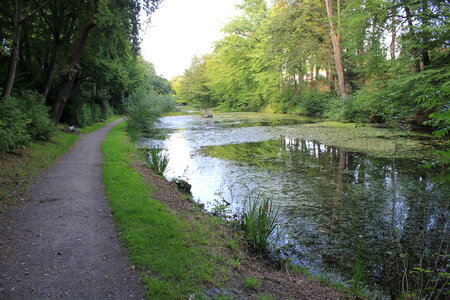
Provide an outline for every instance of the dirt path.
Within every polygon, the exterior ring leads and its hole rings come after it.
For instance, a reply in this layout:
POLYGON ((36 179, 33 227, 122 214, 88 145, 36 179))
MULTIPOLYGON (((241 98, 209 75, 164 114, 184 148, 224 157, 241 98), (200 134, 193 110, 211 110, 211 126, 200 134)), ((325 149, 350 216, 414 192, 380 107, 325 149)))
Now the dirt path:
POLYGON ((136 274, 132 271, 131 263, 121 246, 119 236, 113 223, 103 189, 101 167, 102 161, 101 144, 107 133, 118 121, 116 121, 90 134, 85 135, 72 147, 70 151, 58 159, 55 164, 38 176, 25 195, 25 204, 18 207, 11 207, 7 213, 0 215, 0 299, 39 299, 48 298, 85 299, 101 299, 108 298, 119 299, 142 298, 142 291, 136 274))

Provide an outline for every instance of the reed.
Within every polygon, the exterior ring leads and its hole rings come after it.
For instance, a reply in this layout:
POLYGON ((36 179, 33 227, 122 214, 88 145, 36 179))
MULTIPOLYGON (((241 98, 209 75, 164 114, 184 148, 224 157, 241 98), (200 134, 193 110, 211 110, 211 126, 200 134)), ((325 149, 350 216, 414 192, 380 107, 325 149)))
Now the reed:
POLYGON ((258 195, 248 195, 245 203, 242 218, 242 226, 247 238, 256 252, 260 254, 267 252, 270 239, 277 239, 278 225, 277 220, 279 212, 279 208, 274 207, 272 199, 258 195))
POLYGON ((162 149, 155 147, 151 147, 146 149, 147 155, 148 153, 148 158, 147 162, 150 168, 154 171, 159 175, 164 175, 165 171, 167 171, 167 167, 170 159, 168 153, 163 149, 162 149))

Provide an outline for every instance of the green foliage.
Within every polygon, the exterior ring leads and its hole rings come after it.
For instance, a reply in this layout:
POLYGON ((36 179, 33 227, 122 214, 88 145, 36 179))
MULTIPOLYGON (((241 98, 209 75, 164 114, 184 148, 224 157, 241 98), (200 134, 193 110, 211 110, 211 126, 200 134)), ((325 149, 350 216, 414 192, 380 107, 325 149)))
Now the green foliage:
POLYGON ((157 95, 153 93, 149 93, 143 89, 139 89, 123 101, 124 105, 128 115, 127 122, 127 130, 132 140, 136 140, 145 132, 152 128, 154 123, 162 114, 175 109, 176 105, 175 99, 168 95, 157 95))
POLYGON ((268 243, 271 238, 276 238, 278 224, 277 221, 279 209, 274 207, 271 199, 257 195, 248 195, 244 205, 244 209, 241 222, 247 238, 256 252, 262 254, 267 251, 268 243))
POLYGON ((44 103, 49 106, 55 106, 55 101, 60 95, 64 95, 60 104, 68 104, 64 109, 61 121, 82 127, 106 119, 112 115, 113 110, 121 111, 121 100, 142 86, 159 94, 171 94, 171 84, 165 79, 155 74, 153 66, 138 56, 140 19, 148 19, 158 6, 161 0, 99 1, 52 1, 40 4, 28 1, 22 1, 21 37, 14 37, 12 25, 15 17, 15 3, 2 4, 0 11, 0 38, 2 42, 0 49, 0 82, 6 82, 9 61, 17 61, 17 67, 12 94, 26 102, 28 114, 32 119, 28 126, 29 132, 33 138, 46 139, 52 134, 52 129, 46 117, 49 109, 33 103, 44 103), (95 19, 95 26, 88 30, 87 37, 80 37, 80 31, 89 19, 95 19), (11 56, 15 38, 20 48, 18 57, 11 56), (31 93, 27 90, 39 90, 45 99, 37 100, 37 93, 31 93), (74 80, 72 84, 66 86, 68 74, 74 80), (80 44, 74 43, 78 36, 84 42, 80 44), (82 58, 78 61, 72 60, 78 56, 82 58))
POLYGON ((244 287, 250 289, 257 291, 261 288, 261 280, 255 277, 246 277, 244 280, 244 287))
POLYGON ((178 97, 178 100, 182 102, 186 102, 196 107, 210 108, 215 106, 215 99, 211 90, 208 85, 209 80, 207 76, 206 69, 206 57, 200 58, 194 57, 192 61, 191 66, 186 70, 183 78, 180 82, 178 97))
POLYGON ((323 117, 328 105, 332 100, 333 95, 329 93, 324 92, 320 92, 314 89, 306 89, 298 92, 295 92, 293 96, 289 99, 285 105, 288 112, 296 113, 302 115, 308 116, 323 117))
POLYGON ((12 151, 16 148, 25 146, 29 142, 31 138, 27 130, 28 126, 31 122, 30 118, 22 111, 20 100, 13 97, 7 97, 0 100, 1 107, 0 112, 0 151, 4 152, 8 152, 12 151))
POLYGON ((439 130, 437 134, 442 137, 448 132, 449 124, 449 111, 448 100, 450 96, 450 72, 447 64, 439 68, 429 69, 419 72, 405 72, 401 73, 397 72, 394 77, 380 79, 358 91, 353 97, 344 103, 341 118, 346 121, 353 122, 390 122, 388 121, 416 122, 416 125, 430 125, 439 130), (421 110, 428 114, 431 119, 425 117, 425 120, 415 120, 415 114, 421 110))
POLYGON ((360 249, 358 248, 355 259, 353 273, 353 282, 352 280, 353 289, 355 293, 359 293, 361 292, 363 287, 363 283, 362 278, 363 280, 363 274, 361 256, 360 249))
POLYGON ((170 159, 168 154, 165 150, 158 148, 154 147, 150 147, 145 149, 146 154, 148 155, 147 159, 147 163, 152 170, 156 172, 156 174, 160 175, 164 175, 164 174, 167 169, 168 164, 170 159))
POLYGON ((8 152, 12 151, 16 148, 26 146, 30 140, 47 140, 56 133, 56 129, 49 117, 48 107, 44 105, 42 97, 36 92, 25 90, 15 97, 6 97, 0 100, 0 151, 4 152, 8 152))
POLYGON ((18 99, 20 99, 21 107, 22 111, 27 115, 31 122, 28 124, 27 129, 28 132, 33 139, 40 140, 47 140, 56 133, 56 129, 54 125, 49 116, 49 107, 45 106, 44 100, 41 95, 36 92, 32 91, 24 91, 19 94, 18 99))

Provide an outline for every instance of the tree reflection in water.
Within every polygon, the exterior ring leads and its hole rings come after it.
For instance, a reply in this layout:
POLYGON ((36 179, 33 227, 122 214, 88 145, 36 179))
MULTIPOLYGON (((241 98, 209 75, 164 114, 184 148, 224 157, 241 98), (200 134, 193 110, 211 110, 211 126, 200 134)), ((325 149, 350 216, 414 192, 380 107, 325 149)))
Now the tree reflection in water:
POLYGON ((310 268, 314 272, 331 271, 342 275, 348 280, 353 273, 357 252, 362 258, 363 281, 389 292, 391 298, 397 298, 401 293, 433 287, 437 292, 446 279, 442 274, 447 273, 449 190, 445 187, 437 188, 432 182, 433 174, 418 166, 418 162, 409 159, 379 158, 360 153, 348 152, 336 147, 297 138, 281 137, 276 140, 205 147, 204 151, 209 155, 232 161, 240 166, 240 170, 233 169, 233 177, 250 179, 258 177, 257 172, 266 171, 271 180, 265 180, 261 189, 274 197, 282 208, 283 220, 287 234, 279 250, 283 256, 292 258, 301 266, 310 268), (429 281, 440 278, 439 282, 429 281))

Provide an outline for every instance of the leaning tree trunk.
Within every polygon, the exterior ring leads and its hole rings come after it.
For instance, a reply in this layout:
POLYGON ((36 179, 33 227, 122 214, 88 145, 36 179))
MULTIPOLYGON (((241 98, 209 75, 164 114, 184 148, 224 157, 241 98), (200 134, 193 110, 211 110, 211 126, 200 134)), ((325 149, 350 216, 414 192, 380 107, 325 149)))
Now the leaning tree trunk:
MULTIPOLYGON (((342 60, 342 56, 340 46, 340 34, 337 32, 332 19, 333 15, 333 0, 325 0, 326 9, 329 22, 331 40, 332 42, 334 58, 336 71, 338 79, 338 85, 341 98, 345 100, 348 97, 346 92, 345 83, 344 70, 342 60)), ((340 1, 338 0, 338 18, 340 14, 340 1)))
POLYGON ((94 26, 94 21, 95 13, 93 13, 87 22, 83 24, 79 32, 74 45, 73 44, 72 52, 68 67, 66 72, 65 77, 61 85, 53 108, 51 117, 55 123, 58 123, 64 110, 66 104, 72 88, 76 76, 80 68, 80 62, 83 49, 89 32, 94 26))
POLYGON ((45 100, 47 96, 50 89, 53 77, 53 75, 56 65, 57 58, 62 44, 61 38, 59 33, 55 33, 52 46, 50 59, 49 62, 46 72, 44 82, 41 91, 41 95, 45 100))
POLYGON ((15 0, 15 16, 13 28, 12 43, 11 53, 9 66, 8 73, 4 88, 2 93, 2 97, 6 97, 10 95, 13 85, 15 77, 18 59, 19 59, 20 36, 22 25, 23 19, 21 8, 21 0, 15 0))

